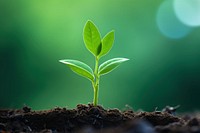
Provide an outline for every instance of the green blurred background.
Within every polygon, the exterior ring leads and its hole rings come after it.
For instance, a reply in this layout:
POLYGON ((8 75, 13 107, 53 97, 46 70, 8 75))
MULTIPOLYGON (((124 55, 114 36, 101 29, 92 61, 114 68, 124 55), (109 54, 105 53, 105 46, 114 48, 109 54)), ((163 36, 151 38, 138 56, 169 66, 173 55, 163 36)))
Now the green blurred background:
MULTIPOLYGON (((181 22, 181 19, 175 15, 174 0, 81 0, 77 1, 65 0, 0 0, 0 108, 20 108, 25 104, 37 110, 42 109, 49 109, 56 106, 73 108, 80 103, 86 104, 93 101, 93 92, 90 81, 75 74, 66 66, 58 62, 59 59, 67 59, 67 58, 80 60, 93 67, 94 65, 94 59, 92 54, 88 52, 83 43, 82 33, 84 25, 89 18, 96 24, 103 36, 108 32, 113 29, 115 30, 115 43, 110 53, 101 59, 101 62, 114 57, 127 57, 131 61, 124 63, 116 70, 109 74, 102 77, 100 83, 99 103, 107 108, 115 108, 124 109, 127 104, 135 110, 142 109, 152 112, 157 106, 159 110, 167 105, 174 106, 181 105, 180 111, 192 111, 200 109, 200 44, 200 28, 198 24, 194 25, 181 22)), ((197 9, 200 4, 192 3, 192 8, 197 9)), ((196 21, 189 17, 187 20, 196 21)))

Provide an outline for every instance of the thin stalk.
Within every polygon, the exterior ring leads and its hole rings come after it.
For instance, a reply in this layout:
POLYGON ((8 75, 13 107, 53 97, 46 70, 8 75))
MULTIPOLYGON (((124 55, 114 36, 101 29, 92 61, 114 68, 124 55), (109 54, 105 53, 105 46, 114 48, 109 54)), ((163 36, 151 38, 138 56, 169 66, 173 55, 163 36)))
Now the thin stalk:
POLYGON ((94 91, 94 95, 93 104, 95 106, 97 106, 98 102, 98 95, 99 85, 99 81, 98 68, 99 60, 96 56, 95 59, 95 66, 94 73, 95 79, 92 83, 94 91))

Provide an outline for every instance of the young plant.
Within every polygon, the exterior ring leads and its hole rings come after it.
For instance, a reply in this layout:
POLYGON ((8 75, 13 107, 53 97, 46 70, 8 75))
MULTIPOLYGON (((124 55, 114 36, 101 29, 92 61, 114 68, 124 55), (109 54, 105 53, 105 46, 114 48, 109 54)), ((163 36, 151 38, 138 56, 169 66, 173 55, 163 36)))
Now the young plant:
POLYGON ((72 71, 90 80, 92 84, 94 91, 94 95, 93 104, 95 107, 98 103, 99 79, 100 80, 100 75, 104 75, 112 71, 113 70, 123 62, 124 62, 130 59, 124 58, 114 58, 107 61, 103 63, 99 66, 99 62, 100 58, 108 53, 112 47, 114 42, 114 31, 109 31, 111 32, 107 33, 102 39, 99 31, 92 21, 90 21, 90 20, 86 22, 83 32, 83 38, 86 48, 94 55, 95 59, 95 67, 93 71, 89 66, 84 63, 77 60, 68 59, 60 60, 60 62, 65 64, 70 67, 72 71))

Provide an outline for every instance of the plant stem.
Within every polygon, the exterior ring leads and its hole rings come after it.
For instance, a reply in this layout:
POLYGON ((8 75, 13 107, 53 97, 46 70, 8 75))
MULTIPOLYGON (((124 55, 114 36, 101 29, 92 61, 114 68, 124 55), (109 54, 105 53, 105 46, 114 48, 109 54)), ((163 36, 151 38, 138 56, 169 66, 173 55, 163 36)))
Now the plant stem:
POLYGON ((94 91, 94 95, 93 104, 95 106, 97 106, 98 102, 98 95, 99 85, 99 81, 98 68, 99 60, 96 56, 95 59, 95 68, 94 73, 95 79, 92 83, 94 91))

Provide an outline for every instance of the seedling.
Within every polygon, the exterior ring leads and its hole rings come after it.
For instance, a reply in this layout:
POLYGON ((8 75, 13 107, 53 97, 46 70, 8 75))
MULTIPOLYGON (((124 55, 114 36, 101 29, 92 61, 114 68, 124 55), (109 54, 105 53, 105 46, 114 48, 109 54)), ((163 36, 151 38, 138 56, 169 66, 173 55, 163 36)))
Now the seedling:
POLYGON ((95 66, 94 71, 86 64, 80 61, 76 60, 68 59, 60 60, 60 62, 65 64, 70 67, 72 71, 90 80, 91 81, 94 92, 93 106, 94 105, 95 107, 98 103, 98 98, 99 84, 100 76, 104 75, 110 72, 120 65, 121 63, 126 61, 130 59, 124 58, 114 58, 106 61, 99 66, 99 62, 100 58, 108 53, 112 47, 114 42, 114 32, 113 30, 108 33, 101 39, 101 36, 99 31, 93 22, 89 20, 89 21, 86 22, 83 32, 83 38, 86 48, 94 55, 95 59, 95 66))

